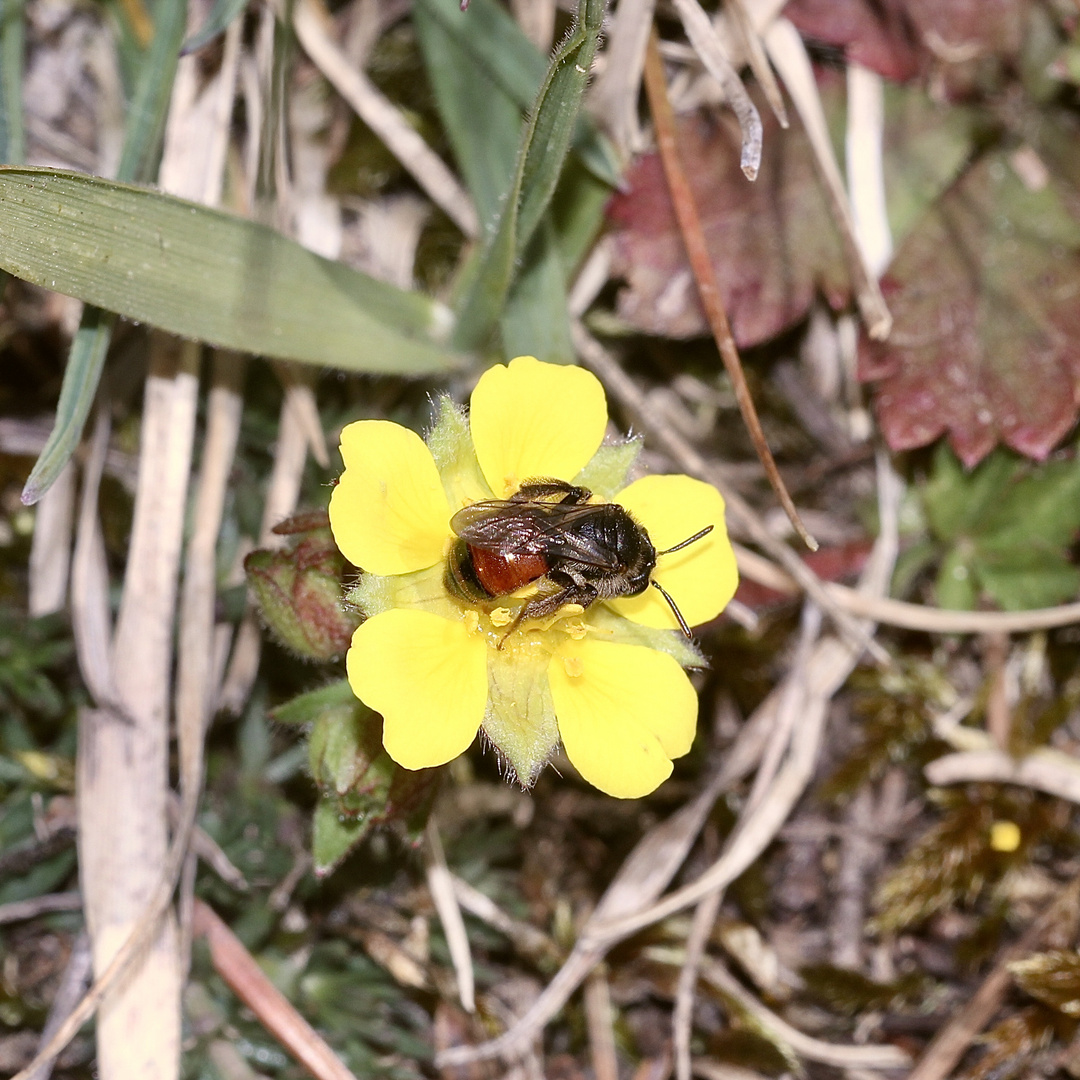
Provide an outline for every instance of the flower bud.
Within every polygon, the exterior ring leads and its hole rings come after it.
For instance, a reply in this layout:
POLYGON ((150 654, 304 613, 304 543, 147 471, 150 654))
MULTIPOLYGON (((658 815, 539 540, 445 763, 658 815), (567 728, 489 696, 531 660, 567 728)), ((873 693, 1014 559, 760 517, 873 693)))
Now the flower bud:
POLYGON ((333 541, 325 513, 300 514, 275 528, 276 533, 297 537, 288 549, 259 549, 249 554, 244 565, 250 587, 258 602, 264 619, 283 644, 304 658, 325 661, 337 658, 346 650, 359 619, 343 606, 341 581, 345 564, 333 541))

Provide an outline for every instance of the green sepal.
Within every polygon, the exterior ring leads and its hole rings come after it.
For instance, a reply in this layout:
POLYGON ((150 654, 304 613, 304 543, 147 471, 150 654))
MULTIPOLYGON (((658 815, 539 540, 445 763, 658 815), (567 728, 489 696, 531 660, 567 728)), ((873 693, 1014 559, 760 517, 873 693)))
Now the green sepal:
POLYGON ((461 608, 446 592, 444 581, 446 569, 442 560, 435 566, 409 574, 382 576, 365 574, 348 594, 347 602, 369 618, 394 608, 412 608, 450 619, 461 618, 461 608))
POLYGON ((574 479, 575 485, 584 486, 602 499, 609 501, 627 485, 627 478, 639 455, 643 445, 642 437, 633 437, 628 439, 602 445, 591 460, 574 479))
POLYGON ((433 456, 450 505, 455 509, 479 493, 486 497, 494 497, 480 467, 472 440, 467 411, 446 395, 440 395, 435 402, 436 416, 434 424, 426 437, 426 442, 433 456))
POLYGON ((543 649, 529 651, 523 648, 502 652, 492 649, 488 651, 488 703, 482 727, 485 736, 496 748, 512 772, 510 777, 526 788, 532 785, 558 745, 559 733, 547 676, 550 655, 543 649))
POLYGON ((670 655, 684 668, 703 668, 708 666, 707 661, 691 640, 679 631, 648 627, 623 617, 602 604, 596 604, 590 611, 588 622, 595 627, 604 640, 620 644, 643 646, 670 655))

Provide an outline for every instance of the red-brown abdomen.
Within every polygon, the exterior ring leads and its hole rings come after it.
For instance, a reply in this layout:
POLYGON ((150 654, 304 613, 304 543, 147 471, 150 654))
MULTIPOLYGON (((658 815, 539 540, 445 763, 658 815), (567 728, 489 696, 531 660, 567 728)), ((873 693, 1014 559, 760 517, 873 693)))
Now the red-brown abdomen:
POLYGON ((486 550, 470 545, 469 552, 476 578, 491 597, 505 596, 545 575, 548 571, 549 565, 545 557, 538 554, 524 555, 486 550))

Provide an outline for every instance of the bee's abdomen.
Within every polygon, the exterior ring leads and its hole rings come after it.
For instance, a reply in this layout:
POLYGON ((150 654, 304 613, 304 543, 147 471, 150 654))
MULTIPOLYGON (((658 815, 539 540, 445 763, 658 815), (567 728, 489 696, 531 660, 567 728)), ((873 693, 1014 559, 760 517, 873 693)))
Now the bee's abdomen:
POLYGON ((524 555, 513 553, 497 552, 471 547, 469 551, 476 578, 491 598, 507 595, 545 575, 549 569, 548 561, 543 555, 535 554, 524 555))
POLYGON ((446 579, 450 591, 466 600, 481 601, 507 595, 545 575, 550 568, 547 560, 542 554, 522 555, 514 553, 496 552, 472 546, 459 539, 454 545, 448 557, 446 579))

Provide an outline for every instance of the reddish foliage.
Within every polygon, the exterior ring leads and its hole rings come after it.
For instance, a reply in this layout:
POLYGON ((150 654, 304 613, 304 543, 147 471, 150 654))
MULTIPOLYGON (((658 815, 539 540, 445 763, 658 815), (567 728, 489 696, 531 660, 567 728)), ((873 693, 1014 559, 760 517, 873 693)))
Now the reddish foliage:
POLYGON ((958 457, 972 467, 999 441, 1035 459, 1045 458, 1073 424, 1077 409, 1076 388, 1080 370, 1080 230, 1051 180, 1039 191, 1027 190, 1003 155, 992 154, 978 163, 934 205, 900 249, 882 285, 896 322, 888 342, 861 342, 859 377, 879 383, 876 404, 879 421, 889 444, 895 451, 925 445, 947 431, 958 457))
MULTIPOLYGON (((756 183, 749 182, 739 168, 740 133, 732 118, 686 118, 678 124, 679 153, 694 194, 736 343, 744 347, 766 341, 804 317, 816 290, 822 290, 834 305, 842 306, 848 295, 846 272, 805 136, 798 126, 783 132, 765 111, 763 163, 756 183)), ((613 197, 608 212, 614 225, 614 272, 629 282, 618 298, 619 316, 642 331, 668 337, 688 337, 706 333, 706 325, 658 156, 652 153, 639 158, 628 174, 626 191, 613 197)))
POLYGON ((959 69, 988 56, 1015 56, 1021 47, 1028 0, 790 0, 784 12, 806 38, 842 48, 847 58, 896 81, 907 81, 939 64, 952 69, 948 84, 955 90, 962 90, 966 74, 959 69))

